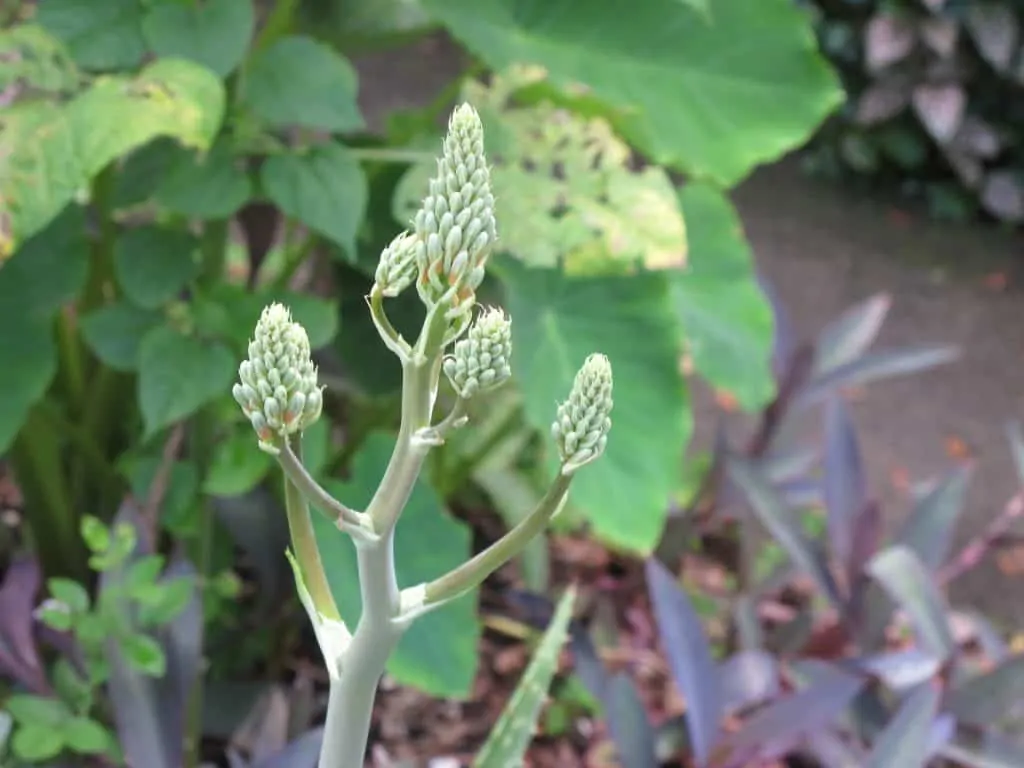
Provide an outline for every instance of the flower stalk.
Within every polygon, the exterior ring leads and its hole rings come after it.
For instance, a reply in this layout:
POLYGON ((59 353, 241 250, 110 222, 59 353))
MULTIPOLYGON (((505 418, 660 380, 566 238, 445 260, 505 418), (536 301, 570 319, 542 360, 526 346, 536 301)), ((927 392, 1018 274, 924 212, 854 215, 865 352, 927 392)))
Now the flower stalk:
POLYGON ((606 357, 592 354, 576 377, 568 400, 559 406, 552 430, 562 467, 536 509, 488 549, 430 582, 400 589, 394 554, 394 532, 430 451, 467 422, 467 404, 511 379, 512 326, 500 308, 475 313, 476 293, 497 234, 480 118, 467 104, 453 112, 436 175, 409 232, 403 232, 384 249, 367 302, 373 322, 384 344, 397 356, 402 367, 401 419, 395 446, 382 480, 364 512, 355 510, 330 495, 302 465, 300 436, 321 414, 323 399, 306 332, 279 303, 268 306, 261 317, 232 393, 257 434, 259 447, 274 456, 283 472, 296 587, 315 630, 329 675, 330 689, 319 768, 358 768, 363 765, 376 691, 390 655, 413 620, 478 586, 487 576, 519 554, 565 504, 574 472, 603 453, 611 423, 611 369, 606 357), (309 506, 315 506, 355 545, 363 610, 351 634, 334 603, 310 519, 309 506), (400 336, 388 318, 384 302, 414 285, 425 310, 424 322, 413 345, 400 336), (443 372, 456 396, 452 411, 435 423, 433 416, 443 372))

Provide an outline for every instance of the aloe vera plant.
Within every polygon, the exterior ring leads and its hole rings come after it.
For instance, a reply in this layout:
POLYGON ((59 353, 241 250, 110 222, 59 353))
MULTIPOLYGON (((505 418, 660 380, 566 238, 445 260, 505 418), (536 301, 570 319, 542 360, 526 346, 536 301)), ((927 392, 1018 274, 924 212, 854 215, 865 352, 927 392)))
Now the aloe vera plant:
MULTIPOLYGON (((535 509, 489 548, 432 581, 402 588, 396 579, 394 533, 429 451, 466 423, 466 404, 510 379, 511 321, 500 308, 475 313, 476 297, 497 232, 481 122, 474 108, 464 104, 453 112, 436 173, 411 227, 384 249, 368 301, 373 322, 384 344, 400 359, 403 375, 401 423, 395 448, 381 482, 365 511, 354 510, 324 490, 302 464, 300 436, 320 415, 323 401, 307 333, 284 306, 275 302, 263 310, 232 393, 257 434, 259 447, 276 458, 286 477, 286 504, 292 547, 290 556, 299 593, 314 628, 331 681, 320 768, 346 768, 362 765, 377 685, 392 651, 413 621, 466 593, 518 553, 539 533, 564 504, 574 473, 603 454, 611 424, 612 372, 607 356, 591 354, 579 370, 567 400, 558 407, 551 431, 560 459, 560 470, 535 509), (344 623, 330 590, 309 511, 313 505, 355 544, 363 611, 353 631, 344 623), (395 330, 387 315, 384 302, 414 284, 426 312, 418 338, 411 344, 395 330), (449 414, 436 421, 433 412, 443 372, 457 395, 449 414)), ((522 753, 521 739, 509 743, 522 753)))

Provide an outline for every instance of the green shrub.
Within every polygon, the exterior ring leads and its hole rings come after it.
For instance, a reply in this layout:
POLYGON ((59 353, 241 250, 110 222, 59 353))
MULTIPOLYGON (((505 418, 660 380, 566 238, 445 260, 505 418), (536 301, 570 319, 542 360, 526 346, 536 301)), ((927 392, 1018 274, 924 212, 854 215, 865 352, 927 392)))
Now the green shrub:
POLYGON ((1017 225, 1024 220, 1024 110, 1024 50, 1021 39, 1024 5, 1014 0, 876 0, 856 1, 804 0, 816 11, 816 25, 821 48, 837 67, 849 95, 849 103, 817 138, 808 165, 817 172, 858 178, 898 190, 902 194, 926 202, 934 216, 962 219, 978 215, 1017 225))

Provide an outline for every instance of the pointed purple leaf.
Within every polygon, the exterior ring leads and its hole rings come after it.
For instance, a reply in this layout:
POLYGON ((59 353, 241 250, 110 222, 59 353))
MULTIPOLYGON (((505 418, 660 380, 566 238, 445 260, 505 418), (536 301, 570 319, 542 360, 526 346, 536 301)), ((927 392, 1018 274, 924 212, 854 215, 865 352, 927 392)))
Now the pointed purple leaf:
POLYGON ((825 411, 824 490, 829 540, 835 557, 842 563, 851 561, 853 534, 857 515, 864 509, 866 490, 861 453, 849 414, 843 401, 834 395, 827 400, 825 411))
POLYGON ((1014 741, 994 732, 971 733, 965 730, 956 735, 953 741, 942 748, 940 754, 967 768, 1020 768, 1024 763, 1024 744, 1014 741))
POLYGON ((687 704, 686 718, 695 760, 698 766, 706 765, 719 736, 722 708, 717 669, 701 623, 687 596, 664 566, 650 557, 646 564, 647 583, 664 651, 677 686, 687 704))
POLYGON ((1021 426, 1019 422, 1013 421, 1006 426, 1007 438, 1010 443, 1011 451, 1018 478, 1019 485, 1024 489, 1024 434, 1022 434, 1021 426))
POLYGON ((288 744, 279 752, 253 765, 252 768, 315 768, 318 762, 323 736, 323 727, 305 733, 288 744))
POLYGON ((815 344, 815 374, 822 374, 849 363, 861 356, 876 339, 893 301, 888 294, 880 293, 849 309, 822 330, 815 344))
POLYGON ((947 607, 925 566, 913 551, 904 546, 898 545, 889 548, 876 555, 868 565, 867 570, 880 584, 906 614, 914 627, 919 642, 924 650, 945 661, 955 652, 956 647, 947 619, 947 607))
POLYGON ((770 481, 775 484, 796 480, 805 479, 808 474, 815 466, 819 457, 819 451, 814 447, 804 447, 786 451, 774 452, 760 461, 760 467, 770 481))
POLYGON ((912 550, 926 567, 934 571, 941 567, 949 558, 958 519, 965 505, 966 493, 973 469, 969 464, 957 468, 919 500, 915 505, 914 510, 895 540, 912 550))
POLYGON ((34 613, 36 598, 41 582, 41 573, 38 563, 30 557, 17 557, 10 563, 0 590, 0 671, 4 672, 33 692, 42 694, 51 691, 40 657, 34 635, 34 613))
POLYGON ((774 702, 756 713, 738 731, 727 738, 724 745, 728 759, 723 763, 730 766, 748 766, 758 764, 755 760, 766 761, 782 757, 795 748, 805 734, 815 733, 824 729, 846 709, 863 685, 861 680, 837 670, 830 670, 815 679, 808 687, 774 702))
POLYGON ((942 666, 942 661, 933 655, 916 648, 883 653, 853 661, 854 667, 881 680, 887 687, 896 691, 908 690, 933 678, 942 666))
POLYGON ((733 456, 728 461, 729 476, 744 494, 750 506, 762 524, 787 554, 795 565, 810 576, 821 593, 835 606, 841 604, 834 580, 822 560, 821 555, 804 534, 791 511, 784 503, 776 491, 749 461, 733 456))
POLYGON ((795 399, 794 407, 803 408, 814 404, 838 389, 860 386, 876 381, 919 372, 952 362, 958 358, 959 351, 949 346, 935 346, 868 354, 832 370, 814 379, 795 399))
POLYGON ((864 764, 864 757, 863 750, 855 744, 830 731, 820 731, 806 735, 806 751, 816 758, 821 765, 830 768, 862 768, 864 764))
POLYGON ((865 565, 877 552, 882 540, 884 525, 880 505, 874 501, 868 501, 855 517, 851 533, 851 540, 849 558, 846 563, 847 579, 851 585, 855 584, 863 575, 865 565))
POLYGON ((755 599, 750 594, 741 594, 736 599, 733 610, 733 619, 739 640, 739 647, 745 651, 755 651, 764 647, 765 641, 762 626, 757 611, 757 605, 755 599))
POLYGON ((582 625, 575 623, 570 628, 569 645, 573 656, 574 670, 586 689, 600 702, 614 743, 618 751, 623 768, 658 768, 659 763, 655 752, 655 731, 629 678, 621 673, 614 677, 610 676, 600 659, 589 635, 582 625))
MULTIPOLYGON (((111 669, 107 687, 114 713, 114 722, 127 762, 132 765, 144 765, 148 768, 179 768, 185 759, 184 748, 185 720, 189 692, 196 679, 201 641, 201 607, 195 597, 191 604, 170 626, 162 639, 167 663, 167 673, 161 680, 145 676, 132 667, 125 658, 117 641, 113 638, 106 644, 106 657, 111 669)), ((132 559, 150 554, 142 518, 137 507, 126 501, 119 510, 113 524, 128 523, 136 529, 138 543, 132 559)), ((102 573, 100 581, 101 591, 115 587, 124 574, 123 567, 102 573)), ((130 627, 133 620, 132 612, 123 606, 122 620, 130 627)), ((175 566, 181 573, 190 567, 182 560, 175 566)))
POLYGON ((932 727, 938 711, 940 692, 937 686, 928 683, 916 688, 905 700, 876 741, 865 768, 924 768, 932 754, 932 727))
POLYGON ((778 695, 780 690, 778 666, 775 657, 765 651, 757 650, 738 651, 718 666, 719 687, 722 692, 722 711, 727 715, 761 703, 778 695))
POLYGON ((960 685, 950 693, 948 703, 949 710, 962 720, 981 726, 988 726, 997 722, 1024 700, 1024 654, 1018 654, 1011 657, 990 671, 970 679, 960 685))

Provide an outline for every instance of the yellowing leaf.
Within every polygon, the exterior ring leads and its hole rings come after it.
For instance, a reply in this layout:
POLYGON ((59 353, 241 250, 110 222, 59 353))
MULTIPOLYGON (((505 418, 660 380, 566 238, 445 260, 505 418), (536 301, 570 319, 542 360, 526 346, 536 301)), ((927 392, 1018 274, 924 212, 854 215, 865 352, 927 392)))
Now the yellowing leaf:
POLYGON ((225 104, 224 87, 214 74, 199 65, 184 61, 163 58, 133 77, 99 77, 91 86, 64 105, 46 101, 20 103, 0 114, 0 222, 10 241, 10 249, 44 227, 108 164, 159 136, 170 136, 184 145, 206 150, 220 127, 225 104))
MULTIPOLYGON (((579 275, 621 273, 641 263, 650 269, 668 269, 686 265, 686 228, 673 186, 665 171, 652 165, 637 172, 630 168, 631 150, 604 119, 582 117, 546 102, 524 107, 511 104, 510 96, 517 88, 544 80, 546 73, 542 68, 515 68, 486 86, 475 82, 467 85, 463 97, 477 108, 484 124, 486 149, 493 163, 492 176, 499 226, 500 248, 531 266, 551 267, 562 263, 567 273, 579 275)), ((415 214, 434 169, 433 160, 414 167, 396 190, 396 215, 403 221, 415 214)))

